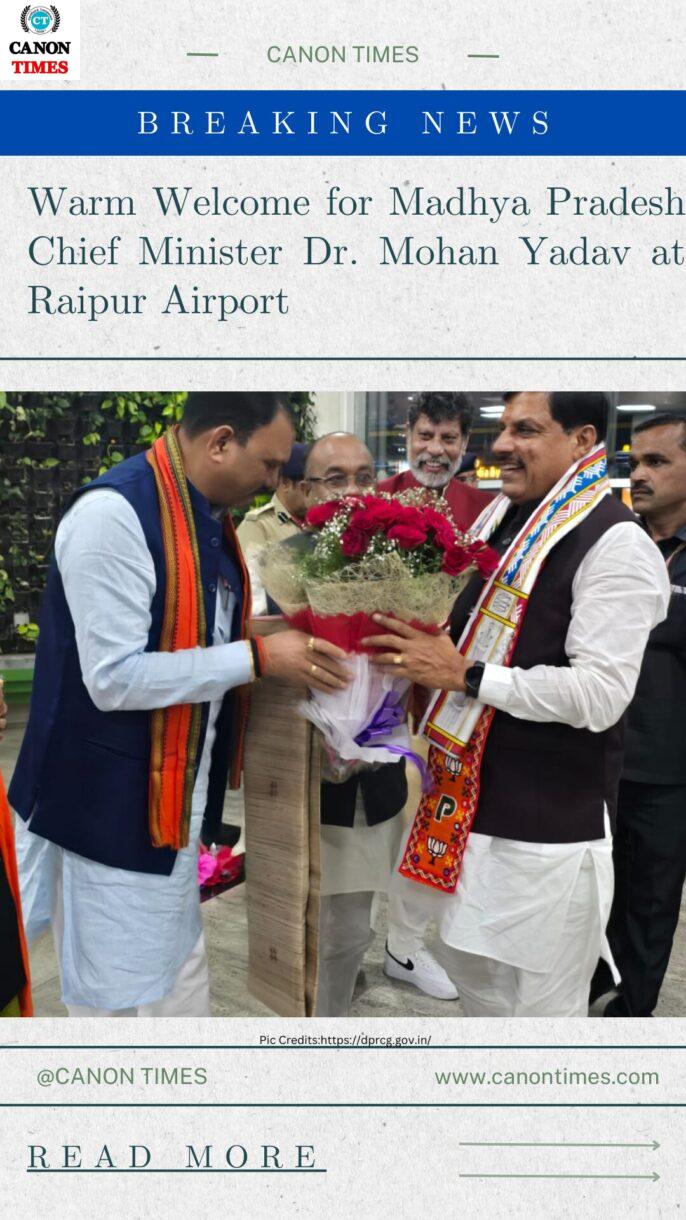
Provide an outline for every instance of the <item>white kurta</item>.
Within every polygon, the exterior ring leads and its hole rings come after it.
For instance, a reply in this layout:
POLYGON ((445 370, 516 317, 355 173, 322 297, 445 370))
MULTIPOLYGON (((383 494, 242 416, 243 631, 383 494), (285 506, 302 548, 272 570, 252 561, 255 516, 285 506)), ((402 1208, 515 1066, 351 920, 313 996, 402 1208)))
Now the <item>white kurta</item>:
POLYGON ((404 825, 401 812, 373 826, 367 823, 361 791, 358 791, 353 826, 322 825, 320 833, 321 873, 321 896, 368 891, 387 893, 389 887, 402 836, 404 825))
MULTIPOLYGON (((613 889, 612 846, 607 818, 605 838, 593 841, 538 844, 474 833, 469 836, 456 893, 448 896, 395 874, 392 887, 389 944, 395 955, 410 954, 421 942, 429 920, 436 919, 442 940, 454 948, 539 973, 553 970, 574 889, 585 860, 590 859, 595 873, 594 898, 587 929, 602 949, 613 889)), ((590 549, 575 572, 572 588, 571 619, 564 647, 570 667, 536 666, 527 670, 486 664, 479 693, 480 701, 521 719, 542 722, 559 722, 601 733, 620 719, 633 696, 648 636, 667 613, 670 591, 662 555, 643 530, 628 521, 611 527, 590 549)))
POLYGON ((60 966, 64 1001, 68 1004, 114 1009, 135 1007, 162 999, 197 942, 202 930, 197 877, 197 847, 205 806, 216 719, 226 690, 251 680, 250 648, 243 642, 229 643, 235 599, 228 587, 218 587, 213 646, 170 653, 145 653, 150 627, 150 608, 156 585, 154 567, 137 514, 121 494, 108 489, 97 489, 80 498, 61 522, 56 539, 56 556, 75 630, 83 681, 100 711, 152 709, 187 702, 210 702, 207 731, 193 794, 189 846, 178 853, 170 877, 111 868, 62 849, 34 834, 17 818, 17 845, 24 914, 30 939, 45 928, 54 907, 57 881, 60 876, 64 919, 60 966))

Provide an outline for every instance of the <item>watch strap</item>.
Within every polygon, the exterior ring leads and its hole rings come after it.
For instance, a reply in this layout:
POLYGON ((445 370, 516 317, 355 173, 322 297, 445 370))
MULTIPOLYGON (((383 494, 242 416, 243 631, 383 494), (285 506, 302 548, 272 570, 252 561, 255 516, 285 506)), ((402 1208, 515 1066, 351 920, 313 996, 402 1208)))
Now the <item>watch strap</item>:
POLYGON ((484 662, 476 662, 465 670, 465 688, 467 695, 478 700, 480 687, 485 667, 484 662))

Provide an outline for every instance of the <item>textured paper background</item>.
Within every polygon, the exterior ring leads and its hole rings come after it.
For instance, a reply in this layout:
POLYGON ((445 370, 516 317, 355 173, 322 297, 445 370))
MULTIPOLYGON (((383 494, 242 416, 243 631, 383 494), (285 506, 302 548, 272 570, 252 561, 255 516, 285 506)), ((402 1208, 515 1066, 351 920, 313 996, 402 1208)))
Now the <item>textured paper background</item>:
MULTIPOLYGON (((0 1208, 5 1215, 83 1214, 200 1216, 239 1211, 251 1216, 522 1216, 623 1215, 632 1207, 663 1216, 677 1216, 683 1188, 683 1022, 275 1022, 5 1022, 5 1038, 21 1045, 2 1053, 0 1208), (28 1143, 81 1143, 86 1164, 105 1142, 123 1156, 129 1143, 148 1143, 159 1166, 182 1165, 181 1151, 189 1143, 314 1144, 328 1175, 230 1178, 152 1175, 144 1181, 122 1173, 106 1183, 88 1174, 71 1181, 25 1175, 28 1143), (433 1070, 580 1068, 613 1071, 659 1069, 661 1084, 648 1088, 449 1089, 434 1083, 433 1070), (39 1087, 35 1076, 42 1067, 146 1063, 208 1065, 208 1085, 200 1087, 39 1087), (256 1042, 261 1033, 430 1035, 430 1050, 222 1050, 256 1042), (660 1149, 464 1149, 461 1140, 661 1143, 660 1149), (158 1102, 338 1102, 340 1108, 116 1108, 141 1099, 158 1102), (29 1050, 29 1046, 64 1043, 124 1046, 133 1043, 212 1044, 214 1050, 29 1050), (460 1172, 627 1174, 607 1179, 467 1179, 460 1172), (348 1109, 343 1102, 463 1102, 460 1108, 348 1109), (598 1050, 523 1051, 517 1043, 598 1044, 598 1050), (556 1103, 552 1108, 483 1109, 483 1101, 556 1103), (435 1050, 435 1045, 501 1043, 510 1050, 435 1050), (671 1046, 671 1050, 611 1049, 616 1043, 671 1046), (98 1103, 77 1109, 50 1109, 66 1102, 98 1103)), ((312 364, 307 357, 340 353, 420 355, 680 354, 684 319, 682 270, 654 271, 637 262, 622 272, 526 270, 509 245, 500 269, 390 270, 362 263, 380 231, 414 231, 412 221, 326 224, 361 250, 356 269, 301 273, 290 262, 283 268, 294 311, 277 326, 199 321, 83 326, 59 318, 50 328, 25 314, 26 240, 42 227, 26 206, 28 183, 51 183, 89 192, 143 193, 152 182, 226 186, 234 192, 302 191, 316 197, 333 180, 353 191, 381 194, 389 182, 420 182, 438 192, 471 183, 483 192, 539 194, 541 186, 562 180, 582 194, 609 190, 623 183, 646 194, 684 181, 682 161, 525 160, 272 161, 186 159, 14 161, 4 164, 0 219, 4 271, 0 345, 2 355, 96 355, 98 362, 5 364, 4 384, 10 389, 131 387, 150 388, 310 385, 320 389, 387 389, 419 383, 477 389, 520 380, 539 387, 679 388, 681 363, 312 364), (108 363, 105 357, 135 352, 178 355, 300 355, 297 364, 108 363)), ((674 2, 655 11, 640 3, 469 4, 465 5, 347 4, 344 11, 290 3, 238 11, 224 3, 100 4, 83 0, 81 88, 402 87, 680 88, 683 83, 683 12, 674 2), (299 42, 416 43, 422 55, 414 67, 269 67, 266 46, 299 42), (186 51, 218 51, 218 58, 187 58, 186 51), (469 53, 499 53, 499 60, 469 59, 469 53)), ((651 243, 681 238, 682 221, 621 221, 557 225, 564 241, 586 230, 598 241, 651 243)), ((495 242, 539 224, 422 221, 422 233, 453 232, 463 241, 495 242)), ((222 225, 227 237, 281 242, 281 227, 248 221, 222 225)), ((101 240, 102 221, 50 223, 48 231, 101 240)), ((143 278, 129 271, 97 273, 115 288, 143 278)), ((241 271, 259 290, 277 278, 272 270, 241 271)), ((183 229, 186 240, 206 238, 214 227, 208 220, 183 229)), ((284 232, 318 231, 316 219, 284 224, 284 232)), ((154 278, 186 281, 194 272, 168 269, 154 278)), ((79 283, 77 271, 49 277, 79 283)))
MULTIPOLYGON (((623 183, 636 193, 651 194, 671 182, 677 190, 683 173, 679 161, 645 158, 606 164, 603 160, 494 158, 488 159, 235 159, 111 159, 107 162, 68 158, 42 163, 21 159, 5 165, 2 206, 5 276, 0 345, 6 355, 99 356, 99 365, 12 363, 4 371, 8 388, 89 387, 103 384, 215 388, 246 385, 264 389, 286 379, 327 389, 389 389, 419 379, 437 384, 457 375, 463 388, 489 388, 504 372, 502 358, 530 356, 683 356, 686 267, 651 267, 649 253, 655 242, 671 243, 683 237, 684 218, 602 219, 507 217, 492 225, 482 219, 383 217, 379 212, 362 221, 336 218, 164 219, 152 205, 152 185, 191 185, 201 193, 216 185, 229 194, 304 193, 320 200, 332 182, 353 193, 390 198, 389 184, 423 184, 435 193, 451 193, 458 184, 474 184, 482 194, 523 194, 532 202, 543 199, 548 185, 566 185, 577 194, 613 193, 623 183), (29 240, 39 232, 99 243, 120 232, 132 253, 137 233, 156 241, 175 233, 188 243, 238 240, 286 246, 283 268, 158 267, 36 268, 25 255, 29 240), (291 312, 285 317, 243 317, 221 322, 209 317, 159 317, 174 282, 188 293, 195 284, 204 292, 273 292, 283 284, 290 296, 291 312), (430 241, 439 232, 461 244, 497 244, 503 261, 499 267, 377 267, 380 233, 396 239, 409 233, 430 241), (80 317, 28 316, 28 283, 49 284, 57 291, 147 292, 150 308, 144 317, 105 318, 91 323, 80 317), (519 234, 549 235, 557 242, 575 243, 585 231, 594 243, 636 245, 625 268, 527 267, 519 234), (49 184, 88 194, 131 194, 142 209, 140 216, 117 218, 37 218, 26 187, 49 184), (350 246, 358 266, 305 268, 299 265, 304 235, 315 233, 350 246), (298 363, 113 364, 108 357, 131 356, 302 356, 298 363), (496 357, 500 363, 408 364, 342 362, 311 365, 308 357, 337 356, 496 357)), ((543 387, 552 385, 603 386, 618 389, 680 386, 683 364, 623 363, 520 363, 516 379, 543 387)))
POLYGON ((683 1185, 682 1110, 667 1107, 685 1100, 681 1022, 527 1022, 388 1021, 222 1022, 34 1022, 21 1042, 99 1042, 96 1050, 5 1050, 3 1103, 43 1103, 42 1107, 1 1109, 0 1203, 5 1215, 20 1197, 23 1214, 37 1216, 56 1208, 71 1218, 113 1203, 116 1216, 142 1217, 151 1213, 198 1217, 240 1209, 250 1216, 484 1216, 622 1216, 634 1207, 652 1215, 677 1216, 683 1185), (130 1144, 146 1144, 152 1155, 150 1168, 181 1168, 188 1164, 187 1145, 213 1145, 213 1167, 221 1167, 230 1144, 247 1148, 249 1168, 261 1164, 261 1144, 278 1144, 288 1165, 295 1143, 315 1145, 315 1166, 328 1169, 326 1175, 207 1175, 202 1184, 185 1174, 111 1174, 107 1184, 90 1173, 71 1177, 26 1175, 30 1143, 45 1146, 49 1167, 63 1165, 63 1144, 79 1144, 83 1167, 93 1167, 105 1143, 119 1168, 130 1164, 130 1144), (446 1087, 435 1083, 435 1071, 534 1072, 557 1069, 571 1071, 659 1071, 661 1083, 642 1087, 446 1087), (431 1036, 432 1047, 410 1049, 260 1049, 255 1045, 264 1034, 378 1038, 431 1036), (135 1085, 37 1085, 38 1072, 134 1067, 135 1085), (173 1088, 140 1083, 141 1067, 206 1067, 207 1084, 173 1088), (125 1049, 128 1042, 163 1042, 175 1049, 125 1049), (673 1049, 637 1050, 637 1044, 658 1037, 673 1049), (467 1146, 474 1141, 517 1142, 511 1147, 467 1146), (84 1108, 44 1108, 50 1104, 90 1103, 84 1108), (560 1043, 559 1049, 535 1049, 535 1043, 560 1043), (110 1039, 118 1049, 101 1046, 110 1039))
MULTIPOLYGON (((5 271, 0 347, 4 356, 303 356, 299 363, 109 364, 7 364, 4 381, 13 388, 86 387, 98 384, 207 387, 315 382, 322 389, 378 389, 457 376, 467 388, 488 388, 506 367, 451 359, 450 364, 357 363, 307 364, 313 355, 482 357, 679 355, 684 317, 683 268, 651 268, 645 247, 680 238, 682 219, 504 219, 497 225, 448 218, 386 219, 381 208, 389 183, 421 183, 438 194, 472 183, 483 194, 522 194, 537 202, 545 185, 563 182, 580 194, 610 192, 621 184, 646 195, 683 180, 680 160, 504 158, 323 159, 181 158, 17 160, 5 165, 0 215, 5 271), (334 181, 354 193, 372 193, 380 200, 368 221, 309 219, 164 221, 149 207, 130 220, 39 220, 29 206, 28 183, 65 185, 85 193, 131 193, 146 200, 151 183, 223 187, 232 193, 303 192, 317 200, 334 181), (30 236, 43 231, 100 241, 111 234, 180 232, 187 242, 216 237, 287 244, 283 268, 31 269, 25 251, 30 236), (204 292, 270 292, 283 285, 291 300, 287 318, 241 318, 221 324, 208 318, 160 318, 154 307, 143 317, 87 324, 83 319, 28 317, 26 282, 48 282, 58 290, 149 291, 152 306, 163 301, 174 280, 187 289, 196 282, 204 292), (502 247, 499 268, 379 267, 379 233, 497 244, 502 247), (624 270, 527 268, 517 235, 547 233, 569 243, 585 231, 594 242, 641 244, 624 270), (321 232, 350 245, 359 262, 356 267, 304 269, 299 262, 303 234, 321 232)), ((121 0, 114 12, 86 1, 82 6, 82 88, 501 88, 678 88, 682 82, 683 12, 673 3, 651 11, 644 4, 504 5, 432 5, 429 14, 413 5, 348 3, 344 12, 318 10, 304 2, 251 9, 250 22, 223 2, 141 6, 121 0), (420 62, 402 65, 269 65, 267 47, 300 44, 416 44, 420 62), (189 57, 188 52, 214 52, 217 58, 189 57), (501 56, 492 60, 468 58, 485 52, 501 56)), ((517 365, 518 376, 538 385, 599 385, 625 388, 680 385, 683 364, 526 363, 517 365)))

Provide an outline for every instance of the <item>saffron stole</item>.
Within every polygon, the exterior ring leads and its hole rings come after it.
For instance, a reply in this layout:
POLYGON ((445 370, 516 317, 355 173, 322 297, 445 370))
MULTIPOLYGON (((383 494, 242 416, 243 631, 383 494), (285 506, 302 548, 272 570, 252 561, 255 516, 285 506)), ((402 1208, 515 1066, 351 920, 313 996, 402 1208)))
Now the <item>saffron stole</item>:
MULTIPOLYGON (((481 763, 495 710, 458 691, 440 691, 431 703, 419 729, 431 742, 428 764, 433 786, 420 802, 399 869, 401 875, 449 894, 456 889, 465 849, 478 804, 481 763)), ((606 471, 605 446, 599 445, 569 469, 532 514, 503 557, 500 566, 486 583, 456 647, 470 661, 509 666, 538 574, 553 547, 585 518, 611 490, 606 471)), ((472 527, 472 532, 485 542, 499 526, 512 502, 502 494, 488 505, 472 527)))
MULTIPOLYGON (((165 601, 159 651, 164 652, 206 646, 206 622, 199 550, 192 505, 175 428, 171 427, 145 454, 154 474, 158 494, 166 575, 165 601)), ((151 712, 151 751, 149 781, 149 830, 153 846, 178 849, 188 846, 192 800, 202 720, 202 704, 178 704, 151 712)), ((238 786, 248 702, 247 687, 236 691, 233 728, 234 760, 231 776, 231 787, 238 786)), ((247 637, 251 611, 250 587, 247 572, 229 513, 224 517, 224 534, 240 568, 243 593, 241 638, 247 637)))

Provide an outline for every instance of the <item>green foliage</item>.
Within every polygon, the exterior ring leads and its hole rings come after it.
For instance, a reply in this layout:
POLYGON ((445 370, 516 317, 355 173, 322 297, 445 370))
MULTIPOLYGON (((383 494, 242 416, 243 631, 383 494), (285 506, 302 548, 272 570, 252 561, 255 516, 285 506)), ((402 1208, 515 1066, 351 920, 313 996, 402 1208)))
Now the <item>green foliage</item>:
POLYGON ((0 531, 7 560, 0 560, 0 648, 16 649, 34 645, 38 631, 35 623, 47 556, 62 510, 74 490, 148 445, 171 423, 180 419, 186 392, 114 392, 92 393, 68 392, 50 393, 0 392, 0 531), (29 623, 14 627, 15 612, 30 616, 29 623))
MULTIPOLYGON (((132 392, 119 390, 96 392, 0 392, 0 533, 7 560, 0 559, 0 648, 25 647, 34 643, 38 630, 33 620, 38 611, 39 588, 44 578, 46 558, 62 511, 72 492, 133 454, 150 446, 171 424, 180 421, 188 392, 132 392), (14 612, 29 613, 30 623, 14 628, 14 612)), ((312 440, 315 434, 316 418, 312 393, 305 391, 290 395, 299 440, 312 440)), ((244 513, 235 512, 237 522, 244 513)))
POLYGON ((14 592, 8 572, 4 566, 5 561, 3 556, 0 554, 0 609, 7 604, 14 602, 14 592))
POLYGON ((39 634, 39 629, 38 624, 31 622, 30 623, 17 626, 16 632, 19 637, 26 642, 34 643, 37 641, 39 634))
POLYGON ((317 421, 314 398, 311 392, 307 391, 292 392, 288 401, 295 418, 296 428, 296 437, 298 441, 310 442, 315 438, 317 421))

